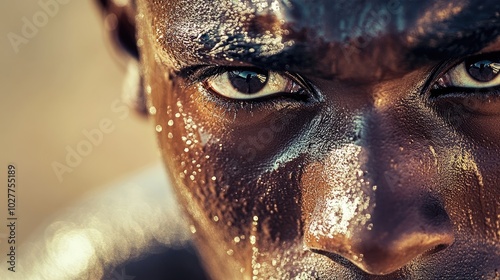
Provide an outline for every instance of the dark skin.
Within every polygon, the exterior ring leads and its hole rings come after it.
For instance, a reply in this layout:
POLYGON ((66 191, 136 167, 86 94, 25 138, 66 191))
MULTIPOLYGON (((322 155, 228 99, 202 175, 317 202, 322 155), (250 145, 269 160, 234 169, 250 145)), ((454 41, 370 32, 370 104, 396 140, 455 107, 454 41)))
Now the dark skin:
POLYGON ((500 277, 500 91, 500 54, 500 3, 496 0, 474 3, 467 1, 252 1, 138 0, 135 4, 122 7, 106 1, 106 12, 117 14, 122 31, 117 37, 140 62, 148 110, 155 122, 160 148, 180 201, 192 223, 190 227, 208 273, 215 279, 273 279, 454 279, 458 277, 494 279, 500 277))

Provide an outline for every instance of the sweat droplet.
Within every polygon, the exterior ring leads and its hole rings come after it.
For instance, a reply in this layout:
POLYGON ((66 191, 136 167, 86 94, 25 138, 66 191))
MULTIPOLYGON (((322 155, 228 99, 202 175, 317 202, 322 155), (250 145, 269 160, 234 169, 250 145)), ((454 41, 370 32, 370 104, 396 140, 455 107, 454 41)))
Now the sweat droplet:
POLYGON ((149 108, 149 112, 151 115, 155 115, 157 111, 156 108, 157 107, 152 106, 150 107, 149 108))

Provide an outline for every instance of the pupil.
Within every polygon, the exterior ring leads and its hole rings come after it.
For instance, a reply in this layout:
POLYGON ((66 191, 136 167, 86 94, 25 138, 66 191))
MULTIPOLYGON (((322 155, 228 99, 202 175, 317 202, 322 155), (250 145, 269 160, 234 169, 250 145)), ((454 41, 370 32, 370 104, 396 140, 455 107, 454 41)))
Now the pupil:
POLYGON ((268 78, 268 72, 257 69, 253 69, 251 70, 234 70, 228 72, 229 78, 228 76, 230 82, 233 87, 241 93, 246 94, 254 94, 258 92, 264 88, 267 82, 268 78))
POLYGON ((474 79, 480 82, 487 82, 491 81, 500 74, 499 68, 500 64, 500 59, 496 62, 487 59, 478 61, 477 62, 477 58, 476 61, 472 61, 466 62, 467 71, 470 76, 474 79))

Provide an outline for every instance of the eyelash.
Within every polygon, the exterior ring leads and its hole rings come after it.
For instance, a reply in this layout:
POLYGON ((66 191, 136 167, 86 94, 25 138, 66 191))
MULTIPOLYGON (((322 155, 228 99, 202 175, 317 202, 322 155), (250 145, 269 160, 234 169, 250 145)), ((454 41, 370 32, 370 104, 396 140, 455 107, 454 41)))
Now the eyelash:
POLYGON ((431 89, 429 97, 431 99, 436 99, 448 97, 454 97, 471 98, 478 97, 477 94, 480 94, 480 98, 496 97, 500 96, 500 86, 494 86, 496 87, 482 88, 471 88, 451 87, 436 89, 431 89))
POLYGON ((195 66, 186 68, 181 70, 178 74, 182 78, 187 81, 187 86, 193 86, 204 81, 208 78, 223 74, 226 71, 227 67, 217 66, 199 65, 201 66, 195 66))

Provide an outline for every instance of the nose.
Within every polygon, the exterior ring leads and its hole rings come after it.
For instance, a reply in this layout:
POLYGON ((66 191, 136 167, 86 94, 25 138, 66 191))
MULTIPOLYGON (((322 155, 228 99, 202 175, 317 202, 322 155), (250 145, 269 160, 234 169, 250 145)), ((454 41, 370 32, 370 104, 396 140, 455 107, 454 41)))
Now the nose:
POLYGON ((322 213, 315 216, 322 221, 313 218, 305 234, 305 242, 308 247, 316 252, 330 257, 334 254, 342 256, 367 273, 377 275, 383 275, 391 273, 406 265, 417 257, 438 252, 452 244, 454 240, 452 225, 447 214, 439 202, 431 197, 398 200, 394 197, 380 201, 372 211, 371 218, 366 224, 360 223, 351 226, 345 231, 332 231, 329 222, 327 207, 316 207, 322 213))
POLYGON ((450 246, 454 241, 454 228, 440 196, 443 168, 447 163, 439 158, 445 153, 437 146, 430 145, 432 127, 422 126, 415 127, 413 119, 410 126, 406 123, 407 115, 421 116, 422 112, 414 110, 402 113, 391 109, 390 103, 385 104, 381 103, 358 118, 361 125, 354 127, 358 136, 354 141, 343 144, 336 144, 329 150, 323 151, 324 157, 319 161, 310 164, 302 176, 302 186, 303 236, 305 245, 314 252, 336 260, 341 256, 365 272, 374 275, 385 275, 393 273, 414 261, 424 261, 450 246))

